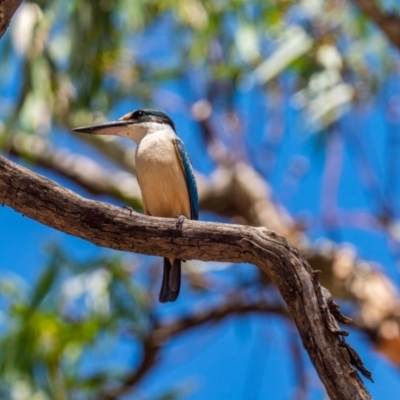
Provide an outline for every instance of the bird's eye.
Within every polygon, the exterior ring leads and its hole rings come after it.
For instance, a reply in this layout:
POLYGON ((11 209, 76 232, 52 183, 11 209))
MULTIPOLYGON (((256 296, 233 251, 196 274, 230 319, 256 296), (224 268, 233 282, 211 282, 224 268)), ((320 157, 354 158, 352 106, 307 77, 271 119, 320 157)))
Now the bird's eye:
POLYGON ((137 120, 144 116, 144 112, 141 110, 137 110, 139 111, 135 111, 132 115, 132 119, 137 120))

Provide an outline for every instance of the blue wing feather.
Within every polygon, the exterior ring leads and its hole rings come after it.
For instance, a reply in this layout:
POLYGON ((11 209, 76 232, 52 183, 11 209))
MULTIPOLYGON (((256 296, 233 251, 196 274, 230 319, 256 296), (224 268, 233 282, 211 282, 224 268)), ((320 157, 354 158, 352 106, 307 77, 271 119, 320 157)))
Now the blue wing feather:
POLYGON ((191 215, 191 219, 198 220, 199 206, 198 194, 197 189, 196 181, 194 175, 192 165, 183 143, 179 138, 174 140, 174 142, 180 156, 186 179, 186 182, 190 200, 191 215))

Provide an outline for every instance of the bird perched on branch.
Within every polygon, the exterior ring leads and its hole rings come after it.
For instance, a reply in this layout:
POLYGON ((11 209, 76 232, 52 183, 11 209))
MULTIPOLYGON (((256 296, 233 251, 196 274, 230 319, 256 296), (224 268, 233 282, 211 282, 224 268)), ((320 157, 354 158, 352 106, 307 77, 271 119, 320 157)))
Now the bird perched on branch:
MULTIPOLYGON (((85 133, 103 135, 114 135, 128 138, 134 141, 137 145, 135 157, 137 177, 142 194, 144 213, 151 216, 171 218, 183 216, 194 220, 198 220, 198 193, 191 163, 182 141, 177 137, 174 122, 163 112, 149 109, 140 109, 127 114, 118 120, 98 125, 75 128, 74 131, 85 133)), ((175 301, 179 294, 181 282, 181 259, 164 258, 164 267, 162 284, 159 297, 160 302, 175 301)))

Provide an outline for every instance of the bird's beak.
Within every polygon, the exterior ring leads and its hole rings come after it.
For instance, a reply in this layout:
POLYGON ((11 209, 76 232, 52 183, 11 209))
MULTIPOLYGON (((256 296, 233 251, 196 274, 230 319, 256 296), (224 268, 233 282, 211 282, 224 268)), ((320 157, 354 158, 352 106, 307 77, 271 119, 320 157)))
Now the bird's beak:
POLYGON ((122 132, 130 125, 132 125, 132 121, 117 120, 117 121, 110 122, 102 124, 74 128, 73 131, 78 132, 91 134, 106 135, 112 135, 121 136, 122 132))

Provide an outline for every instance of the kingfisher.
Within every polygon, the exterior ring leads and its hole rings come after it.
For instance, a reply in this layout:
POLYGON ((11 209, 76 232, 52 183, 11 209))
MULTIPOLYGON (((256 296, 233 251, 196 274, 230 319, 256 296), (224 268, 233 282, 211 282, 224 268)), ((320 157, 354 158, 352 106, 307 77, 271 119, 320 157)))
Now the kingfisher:
MULTIPOLYGON (((120 136, 133 140, 137 146, 135 155, 137 179, 141 190, 144 213, 151 216, 170 218, 186 218, 198 220, 199 203, 196 183, 190 159, 182 141, 177 135, 174 123, 166 114, 158 110, 146 109, 139 109, 125 115, 116 121, 100 124, 75 128, 74 131, 90 134, 120 136)), ((163 276, 159 299, 161 303, 176 301, 179 294, 181 283, 181 259, 164 258, 163 276)))

